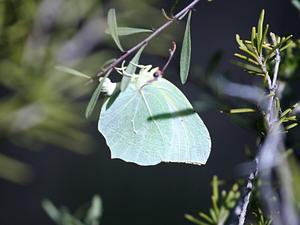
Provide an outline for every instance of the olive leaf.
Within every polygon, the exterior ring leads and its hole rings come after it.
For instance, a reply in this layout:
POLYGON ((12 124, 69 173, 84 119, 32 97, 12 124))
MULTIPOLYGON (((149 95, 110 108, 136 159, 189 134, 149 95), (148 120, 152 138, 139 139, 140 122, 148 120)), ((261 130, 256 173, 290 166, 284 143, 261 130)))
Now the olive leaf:
POLYGON ((118 48, 123 52, 125 51, 121 45, 118 35, 118 29, 116 17, 115 9, 110 9, 108 12, 107 20, 108 26, 108 31, 111 35, 118 48))
POLYGON ((102 87, 105 81, 109 74, 108 72, 100 82, 97 87, 93 93, 91 98, 86 109, 85 113, 85 117, 88 118, 90 117, 96 105, 98 99, 100 95, 102 87))
MULTIPOLYGON (((125 27, 117 27, 117 35, 120 36, 124 36, 136 34, 141 33, 150 33, 154 31, 150 29, 139 28, 125 27)), ((111 34, 109 30, 108 29, 104 31, 106 32, 104 33, 111 34)))
POLYGON ((71 75, 82 77, 87 79, 91 79, 91 76, 85 74, 81 72, 71 68, 63 66, 56 66, 55 69, 59 70, 59 71, 67 73, 71 75))
MULTIPOLYGON (((126 69, 126 73, 130 74, 134 74, 136 70, 136 66, 139 62, 139 60, 140 56, 144 49, 146 45, 142 46, 130 62, 126 69)), ((131 77, 125 76, 123 76, 121 82, 120 89, 121 91, 125 91, 129 85, 131 81, 131 77)))
POLYGON ((180 76, 182 84, 186 83, 188 76, 190 67, 191 51, 191 41, 190 24, 192 11, 189 11, 188 17, 186 25, 182 47, 181 51, 180 62, 180 76))

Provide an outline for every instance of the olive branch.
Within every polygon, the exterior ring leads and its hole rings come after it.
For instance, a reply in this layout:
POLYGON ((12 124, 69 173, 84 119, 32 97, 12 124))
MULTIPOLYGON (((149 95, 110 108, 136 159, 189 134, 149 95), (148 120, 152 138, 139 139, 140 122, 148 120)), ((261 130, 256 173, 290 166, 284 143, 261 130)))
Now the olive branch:
MULTIPOLYGON (((57 67, 57 69, 70 74, 88 79, 90 81, 99 81, 98 85, 93 93, 86 109, 86 118, 90 117, 95 107, 102 90, 105 79, 109 77, 114 68, 135 52, 138 51, 129 64, 126 73, 133 73, 137 67, 133 65, 138 63, 139 57, 145 47, 150 41, 175 22, 180 21, 188 15, 182 46, 180 58, 180 77, 183 84, 187 81, 190 67, 191 49, 191 37, 190 26, 192 10, 193 10, 196 4, 200 2, 200 0, 194 0, 172 17, 166 15, 165 11, 163 10, 163 14, 168 21, 166 22, 156 29, 152 30, 147 29, 124 27, 118 27, 115 9, 109 9, 107 17, 108 28, 106 32, 111 35, 117 46, 123 54, 119 58, 110 60, 102 65, 101 69, 93 76, 87 75, 73 69, 62 66, 57 67), (144 32, 148 33, 151 32, 151 34, 143 40, 138 43, 134 46, 127 50, 124 50, 119 39, 119 36, 144 32), (104 77, 104 79, 99 79, 99 77, 104 77)), ((130 82, 130 78, 123 76, 121 83, 121 91, 125 90, 130 82)), ((174 11, 173 7, 171 11, 174 11)))

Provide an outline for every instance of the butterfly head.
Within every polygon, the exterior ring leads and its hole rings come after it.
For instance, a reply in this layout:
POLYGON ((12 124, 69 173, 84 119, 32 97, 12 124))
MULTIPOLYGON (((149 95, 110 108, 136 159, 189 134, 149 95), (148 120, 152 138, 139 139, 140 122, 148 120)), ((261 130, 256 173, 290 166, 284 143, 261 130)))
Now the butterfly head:
POLYGON ((154 79, 161 77, 162 76, 162 72, 158 67, 157 69, 153 74, 153 78, 156 78, 154 79))

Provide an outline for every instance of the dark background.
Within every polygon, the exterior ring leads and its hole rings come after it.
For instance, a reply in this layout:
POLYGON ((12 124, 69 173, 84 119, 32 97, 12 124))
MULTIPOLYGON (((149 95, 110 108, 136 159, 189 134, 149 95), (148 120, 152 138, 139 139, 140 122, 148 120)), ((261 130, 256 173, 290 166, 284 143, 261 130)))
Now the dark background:
MULTIPOLYGON (((49 198, 57 205, 66 205, 73 210, 91 199, 94 194, 99 194, 102 198, 104 206, 104 214, 101 224, 115 225, 120 224, 140 225, 155 224, 190 224, 182 217, 186 213, 195 213, 200 210, 206 211, 210 203, 210 183, 212 176, 216 174, 222 179, 231 180, 237 176, 239 163, 245 162, 244 149, 246 144, 253 146, 255 142, 255 135, 229 122, 228 115, 220 114, 218 110, 212 110, 200 115, 209 129, 212 139, 212 153, 206 165, 201 167, 181 164, 162 164, 150 167, 142 167, 119 160, 110 160, 110 153, 105 144, 103 137, 98 133, 96 123, 91 123, 90 128, 94 133, 94 137, 97 141, 97 150, 90 155, 84 156, 53 148, 40 152, 35 152, 18 149, 7 144, 5 148, 10 150, 10 155, 31 164, 34 168, 35 176, 32 182, 28 186, 17 185, 4 180, 0 180, 0 225, 26 224, 30 225, 53 224, 40 206, 41 199, 49 198)), ((220 70, 230 70, 238 80, 245 75, 240 69, 234 68, 230 62, 236 49, 235 34, 239 33, 243 37, 249 37, 251 27, 256 24, 261 10, 266 9, 266 20, 270 25, 272 31, 280 35, 294 34, 295 38, 299 38, 300 17, 298 11, 292 6, 288 0, 217 0, 212 3, 208 3, 204 1, 197 5, 197 9, 192 18, 192 34, 193 52, 192 61, 193 65, 205 65, 212 54, 218 50, 224 50, 225 54, 220 70)), ((184 91, 192 100, 194 95, 187 86, 184 91)), ((165 7, 172 1, 163 1, 165 7)))

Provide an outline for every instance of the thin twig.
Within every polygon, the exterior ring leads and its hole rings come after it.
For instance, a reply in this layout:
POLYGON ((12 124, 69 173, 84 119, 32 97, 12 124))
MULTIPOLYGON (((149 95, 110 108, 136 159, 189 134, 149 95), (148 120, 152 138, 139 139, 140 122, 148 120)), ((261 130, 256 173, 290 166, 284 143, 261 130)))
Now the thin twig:
POLYGON ((250 174, 247 180, 247 183, 245 187, 244 193, 242 197, 241 204, 237 207, 236 208, 236 212, 235 212, 238 216, 238 225, 243 225, 245 222, 247 211, 248 206, 250 201, 250 198, 254 188, 254 181, 257 175, 258 170, 257 165, 257 158, 255 161, 256 165, 255 166, 255 170, 252 172, 250 174))
POLYGON ((264 61, 263 63, 263 58, 262 56, 258 56, 258 61, 261 68, 266 77, 267 83, 268 83, 268 87, 271 87, 272 86, 272 82, 268 71, 266 65, 264 61))
MULTIPOLYGON (((280 50, 277 48, 275 51, 276 56, 275 59, 274 73, 273 75, 272 86, 269 88, 273 90, 276 88, 277 88, 277 81, 279 69, 280 64, 281 60, 280 50)), ((275 35, 272 32, 271 34, 272 40, 275 46, 276 44, 277 46, 277 43, 275 35)))
POLYGON ((92 78, 95 79, 100 76, 107 73, 107 71, 108 71, 116 66, 120 63, 131 54, 136 51, 143 46, 149 43, 150 39, 151 40, 159 34, 169 26, 176 21, 183 19, 182 15, 183 16, 187 14, 186 13, 194 7, 200 0, 194 0, 187 6, 179 12, 170 20, 169 20, 161 26, 158 28, 150 35, 142 41, 135 45, 135 46, 128 50, 115 61, 104 70, 102 70, 96 74, 98 75, 92 78))

